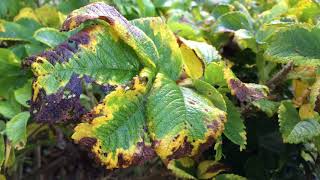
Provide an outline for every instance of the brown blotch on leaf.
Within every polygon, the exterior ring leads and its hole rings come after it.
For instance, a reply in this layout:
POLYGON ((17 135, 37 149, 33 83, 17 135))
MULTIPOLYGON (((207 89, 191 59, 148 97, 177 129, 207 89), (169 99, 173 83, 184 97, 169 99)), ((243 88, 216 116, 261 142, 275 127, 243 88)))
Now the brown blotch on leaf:
POLYGON ((239 100, 239 101, 244 102, 249 102, 261 99, 265 97, 265 95, 261 92, 251 88, 249 88, 243 83, 240 80, 236 79, 231 79, 230 81, 229 79, 230 86, 231 88, 234 92, 236 96, 239 100))
POLYGON ((206 172, 211 173, 216 173, 220 171, 226 171, 230 169, 230 168, 223 164, 219 163, 215 164, 209 167, 206 172))
POLYGON ((82 138, 79 140, 79 145, 80 145, 86 148, 86 149, 90 149, 96 144, 97 140, 96 138, 86 137, 82 138))
POLYGON ((189 141, 188 143, 187 137, 185 137, 182 145, 170 155, 169 154, 168 159, 169 161, 173 159, 177 159, 190 155, 192 151, 193 147, 193 146, 189 141))

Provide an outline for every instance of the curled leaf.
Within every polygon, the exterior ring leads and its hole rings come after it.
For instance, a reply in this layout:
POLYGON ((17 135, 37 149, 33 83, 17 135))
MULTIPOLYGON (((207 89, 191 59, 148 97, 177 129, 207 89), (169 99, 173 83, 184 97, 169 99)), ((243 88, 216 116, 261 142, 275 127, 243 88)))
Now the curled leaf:
POLYGON ((224 77, 227 82, 228 86, 231 91, 232 95, 234 95, 242 102, 249 102, 254 101, 265 98, 267 95, 269 90, 268 89, 266 86, 257 84, 249 83, 244 83, 237 78, 233 73, 231 69, 227 67, 225 67, 224 70, 224 77))
POLYGON ((133 48, 141 58, 143 62, 143 64, 149 67, 155 67, 153 60, 159 59, 159 54, 152 40, 141 30, 133 25, 126 19, 113 7, 106 4, 102 2, 95 2, 97 3, 92 3, 79 9, 73 11, 67 18, 63 24, 61 30, 66 31, 73 29, 77 27, 82 23, 89 20, 101 19, 106 21, 119 37, 124 40, 127 44, 133 48))

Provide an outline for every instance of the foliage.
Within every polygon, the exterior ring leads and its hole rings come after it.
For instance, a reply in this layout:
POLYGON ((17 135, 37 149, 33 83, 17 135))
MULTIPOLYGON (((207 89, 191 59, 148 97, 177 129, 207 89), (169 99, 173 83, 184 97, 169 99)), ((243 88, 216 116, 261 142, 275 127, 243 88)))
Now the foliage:
POLYGON ((45 175, 57 178, 65 177, 75 179, 74 170, 88 177, 102 178, 106 169, 115 170, 108 175, 123 178, 130 176, 151 176, 156 172, 169 172, 168 178, 175 176, 185 179, 319 179, 320 123, 320 98, 319 53, 320 43, 319 31, 320 5, 318 1, 306 0, 273 0, 269 1, 253 0, 202 1, 160 0, 106 0, 102 3, 91 0, 24 1, 4 0, 0 2, 0 73, 0 151, 1 177, 16 178, 40 178, 45 175), (45 170, 45 161, 51 169, 45 170))

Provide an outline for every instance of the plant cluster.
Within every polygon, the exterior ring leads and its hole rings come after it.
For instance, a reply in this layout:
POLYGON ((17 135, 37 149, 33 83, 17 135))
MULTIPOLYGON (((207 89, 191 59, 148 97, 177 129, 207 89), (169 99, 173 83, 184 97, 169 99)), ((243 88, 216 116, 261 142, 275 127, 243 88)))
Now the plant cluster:
MULTIPOLYGON (((318 67, 320 63, 320 6, 319 2, 310 0, 244 0, 210 1, 150 0, 99 2, 69 0, 65 1, 49 2, 18 1, 15 7, 9 1, 3 1, 0 8, 0 58, 1 63, 0 70, 0 117, 0 159, 2 176, 21 178, 31 176, 40 171, 40 176, 47 173, 41 171, 41 155, 45 158, 56 152, 67 152, 85 164, 97 165, 109 170, 133 168, 129 176, 134 176, 140 168, 145 171, 156 166, 164 167, 178 178, 193 179, 320 179, 320 155, 320 77, 318 67), (84 156, 90 157, 91 161, 83 160, 84 156), (29 170, 35 164, 35 170, 29 170)), ((81 163, 77 167, 79 171, 83 170, 81 163)), ((63 173, 54 177, 64 177, 63 173)))

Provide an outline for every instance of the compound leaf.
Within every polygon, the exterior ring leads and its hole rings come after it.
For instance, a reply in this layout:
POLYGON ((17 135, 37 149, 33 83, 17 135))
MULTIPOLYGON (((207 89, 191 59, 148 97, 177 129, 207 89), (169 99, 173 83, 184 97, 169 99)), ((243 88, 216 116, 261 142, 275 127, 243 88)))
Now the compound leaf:
POLYGON ((225 113, 214 106, 209 100, 195 92, 194 90, 187 88, 178 86, 175 82, 169 79, 163 74, 159 73, 157 76, 147 102, 147 123, 150 135, 153 142, 156 153, 165 161, 185 157, 195 156, 200 152, 213 144, 214 140, 221 135, 226 117, 225 113))

